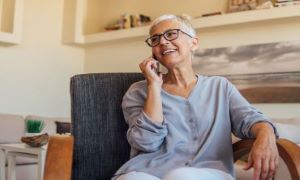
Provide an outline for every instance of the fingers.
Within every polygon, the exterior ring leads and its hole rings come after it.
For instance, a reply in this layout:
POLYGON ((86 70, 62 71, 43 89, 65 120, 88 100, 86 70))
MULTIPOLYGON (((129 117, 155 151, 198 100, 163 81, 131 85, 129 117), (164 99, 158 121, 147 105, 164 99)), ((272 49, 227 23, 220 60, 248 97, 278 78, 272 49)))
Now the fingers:
POLYGON ((269 165, 269 173, 267 177, 267 179, 272 179, 270 178, 274 177, 276 171, 278 167, 278 158, 276 157, 274 157, 270 160, 269 165))
POLYGON ((158 75, 156 70, 158 67, 158 61, 152 58, 152 56, 151 56, 142 61, 139 65, 140 68, 144 76, 147 80, 148 84, 153 84, 161 86, 163 82, 162 77, 163 76, 159 74, 158 75))
POLYGON ((278 160, 277 156, 273 156, 272 158, 267 158, 271 156, 262 157, 260 154, 258 154, 251 156, 249 154, 249 158, 248 163, 244 169, 245 170, 247 170, 251 168, 252 167, 254 168, 254 172, 253 179, 256 180, 268 180, 274 177, 276 170, 278 166, 278 160))
POLYGON ((147 64, 151 59, 151 57, 149 57, 147 58, 140 63, 139 66, 142 71, 144 71, 145 68, 147 64))
MULTIPOLYGON (((252 167, 254 167, 254 174, 253 179, 256 180, 264 180, 268 179, 268 180, 273 177, 278 166, 278 159, 279 157, 275 139, 274 138, 274 134, 271 135, 267 133, 260 133, 256 138, 251 150, 251 158, 253 163, 252 167)), ((249 166, 245 167, 249 169, 249 166)))
POLYGON ((164 78, 163 77, 163 75, 160 71, 159 74, 160 79, 164 78))
POLYGON ((158 69, 158 61, 154 60, 154 63, 151 64, 151 67, 156 69, 157 67, 158 69))
POLYGON ((270 160, 269 165, 269 170, 267 178, 266 176, 267 179, 271 179, 275 174, 276 168, 275 161, 274 160, 270 160))
POLYGON ((271 158, 273 159, 268 159, 262 160, 262 165, 260 177, 261 180, 268 180, 272 178, 273 177, 274 177, 276 170, 278 166, 278 163, 276 158, 271 158))
POLYGON ((251 153, 250 154, 249 152, 248 161, 246 165, 243 169, 246 170, 248 170, 253 167, 253 163, 251 153))
POLYGON ((262 163, 261 174, 260 175, 262 180, 268 179, 266 178, 269 177, 269 163, 272 162, 268 159, 262 159, 262 163))
POLYGON ((258 159, 254 161, 254 166, 253 164, 254 168, 254 174, 253 179, 256 180, 260 180, 261 172, 262 163, 261 159, 258 159))
POLYGON ((144 71, 149 70, 153 68, 157 68, 157 61, 151 57, 148 57, 139 64, 140 68, 142 71, 142 72, 146 72, 144 71))

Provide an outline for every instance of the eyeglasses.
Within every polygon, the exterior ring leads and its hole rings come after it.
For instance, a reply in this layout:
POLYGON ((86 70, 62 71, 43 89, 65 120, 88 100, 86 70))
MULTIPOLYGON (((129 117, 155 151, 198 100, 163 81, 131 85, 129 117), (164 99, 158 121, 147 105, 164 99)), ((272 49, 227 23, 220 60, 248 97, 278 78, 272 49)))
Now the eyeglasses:
POLYGON ((154 47, 160 44, 160 41, 162 35, 166 40, 171 41, 177 39, 179 35, 179 32, 181 32, 192 38, 193 38, 192 36, 185 32, 179 29, 171 29, 166 31, 162 34, 157 34, 150 37, 145 40, 145 41, 150 47, 154 47))

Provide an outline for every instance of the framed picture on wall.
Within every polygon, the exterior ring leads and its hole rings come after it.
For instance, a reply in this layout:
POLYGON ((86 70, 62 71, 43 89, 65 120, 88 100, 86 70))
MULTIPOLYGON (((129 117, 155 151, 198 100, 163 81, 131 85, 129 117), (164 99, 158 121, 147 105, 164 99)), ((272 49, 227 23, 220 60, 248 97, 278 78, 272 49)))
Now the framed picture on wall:
POLYGON ((228 12, 234 12, 250 10, 256 9, 257 1, 255 0, 229 0, 228 3, 229 3, 228 6, 228 12))
POLYGON ((253 103, 300 103, 300 42, 280 42, 278 43, 258 44, 252 45, 207 49, 199 49, 195 52, 193 62, 193 67, 196 73, 207 75, 216 75, 223 76, 233 83, 248 100, 253 103))

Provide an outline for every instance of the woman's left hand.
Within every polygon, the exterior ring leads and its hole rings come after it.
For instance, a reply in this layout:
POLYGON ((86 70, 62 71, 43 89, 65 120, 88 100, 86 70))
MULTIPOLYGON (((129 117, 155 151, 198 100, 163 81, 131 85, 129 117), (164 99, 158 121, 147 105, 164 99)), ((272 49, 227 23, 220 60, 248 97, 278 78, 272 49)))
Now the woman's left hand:
POLYGON ((249 154, 248 162, 245 168, 243 169, 247 170, 253 167, 254 169, 254 174, 253 179, 256 180, 268 180, 272 178, 275 174, 278 164, 279 158, 278 151, 276 143, 276 139, 273 128, 271 128, 270 124, 264 123, 259 123, 258 122, 257 127, 255 123, 254 131, 256 135, 256 139, 251 150, 249 154))

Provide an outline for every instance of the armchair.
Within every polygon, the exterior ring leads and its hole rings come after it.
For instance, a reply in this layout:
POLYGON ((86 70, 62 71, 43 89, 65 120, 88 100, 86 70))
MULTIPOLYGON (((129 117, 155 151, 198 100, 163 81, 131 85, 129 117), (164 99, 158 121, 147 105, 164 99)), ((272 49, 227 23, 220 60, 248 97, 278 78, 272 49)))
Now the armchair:
MULTIPOLYGON (((89 74, 77 75, 71 78, 71 106, 72 134, 74 137, 72 180, 90 179, 88 180, 109 180, 115 171, 124 163, 129 159, 130 147, 126 139, 127 126, 124 119, 121 107, 122 98, 125 93, 131 84, 137 81, 144 79, 141 73, 99 73, 95 74, 89 74)), ((287 140, 279 139, 277 143, 281 156, 283 157, 294 180, 300 180, 300 150, 298 146, 287 140)), ((233 145, 235 161, 250 150, 253 140, 243 140, 233 145)))

